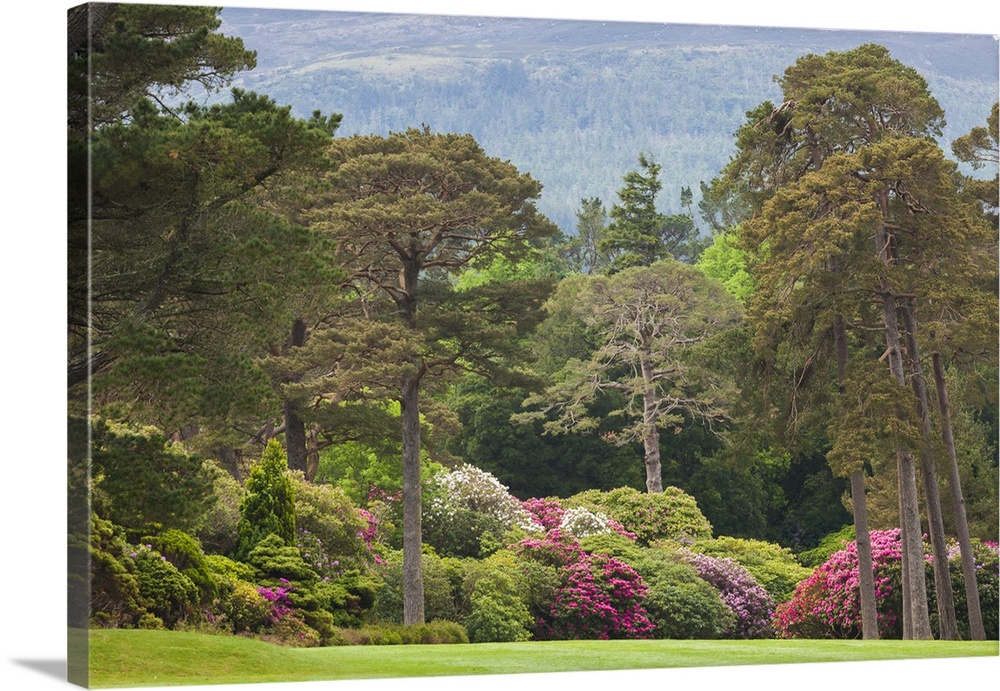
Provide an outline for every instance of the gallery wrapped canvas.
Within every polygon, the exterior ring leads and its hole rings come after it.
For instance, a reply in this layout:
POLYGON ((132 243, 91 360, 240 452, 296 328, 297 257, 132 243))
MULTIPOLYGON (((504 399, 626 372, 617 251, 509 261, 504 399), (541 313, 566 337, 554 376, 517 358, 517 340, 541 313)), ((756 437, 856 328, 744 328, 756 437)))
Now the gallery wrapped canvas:
POLYGON ((86 687, 442 678, 821 662, 994 658, 998 655, 997 273, 998 41, 991 34, 819 29, 617 20, 188 5, 91 3, 68 9, 68 423, 68 680, 86 687))

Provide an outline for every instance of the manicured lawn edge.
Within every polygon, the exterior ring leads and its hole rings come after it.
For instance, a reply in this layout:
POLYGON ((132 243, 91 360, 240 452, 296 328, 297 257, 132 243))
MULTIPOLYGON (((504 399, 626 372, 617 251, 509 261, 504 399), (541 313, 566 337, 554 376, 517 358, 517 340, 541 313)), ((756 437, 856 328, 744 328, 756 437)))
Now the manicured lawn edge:
POLYGON ((794 640, 630 641, 559 641, 495 644, 415 646, 361 646, 295 649, 243 638, 170 631, 120 630, 94 630, 90 632, 90 686, 94 688, 334 680, 672 668, 732 665, 779 664, 997 656, 1000 652, 999 642, 794 640))

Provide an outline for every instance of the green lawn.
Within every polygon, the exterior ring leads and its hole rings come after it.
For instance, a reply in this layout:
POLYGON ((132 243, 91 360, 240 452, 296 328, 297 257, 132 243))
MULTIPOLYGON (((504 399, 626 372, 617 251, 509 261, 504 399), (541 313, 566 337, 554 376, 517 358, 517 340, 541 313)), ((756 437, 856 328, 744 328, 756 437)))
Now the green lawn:
POLYGON ((308 681, 376 678, 612 670, 731 665, 856 661, 985 656, 1000 655, 997 641, 983 642, 911 641, 764 640, 746 641, 570 641, 497 644, 418 646, 369 646, 293 649, 241 638, 166 631, 95 630, 90 633, 91 687, 155 686, 189 684, 234 684, 255 682, 308 681))

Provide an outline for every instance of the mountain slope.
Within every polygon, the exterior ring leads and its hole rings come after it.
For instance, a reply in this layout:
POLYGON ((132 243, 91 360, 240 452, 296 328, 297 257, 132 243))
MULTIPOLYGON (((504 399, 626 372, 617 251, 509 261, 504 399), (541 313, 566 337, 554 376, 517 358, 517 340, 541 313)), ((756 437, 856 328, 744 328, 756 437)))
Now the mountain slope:
POLYGON ((951 140, 984 122, 998 91, 997 41, 989 36, 845 31, 504 18, 488 18, 249 9, 225 9, 222 32, 239 36, 258 53, 258 69, 241 77, 240 86, 267 93, 303 117, 316 109, 345 114, 340 134, 386 133, 424 124, 437 131, 471 132, 490 154, 510 160, 544 184, 540 208, 568 232, 575 230, 575 211, 582 197, 598 196, 611 205, 625 173, 635 167, 640 150, 663 165, 662 210, 677 213, 681 186, 694 188, 716 175, 733 151, 733 134, 750 108, 781 95, 773 78, 803 54, 849 49, 866 42, 880 43, 923 74, 945 109, 949 124, 943 140, 947 151, 951 140))

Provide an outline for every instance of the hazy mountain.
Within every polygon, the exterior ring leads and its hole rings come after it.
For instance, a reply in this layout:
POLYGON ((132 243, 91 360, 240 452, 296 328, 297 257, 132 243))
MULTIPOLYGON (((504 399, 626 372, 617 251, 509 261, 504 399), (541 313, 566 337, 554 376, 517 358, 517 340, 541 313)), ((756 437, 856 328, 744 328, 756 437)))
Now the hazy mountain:
POLYGON ((715 176, 733 152, 733 134, 750 108, 781 95, 772 78, 804 54, 850 49, 868 41, 886 46, 897 59, 919 70, 947 113, 946 152, 951 140, 985 121, 998 90, 998 44, 993 36, 873 32, 530 19, 459 17, 251 9, 224 9, 222 32, 241 37, 258 55, 258 68, 240 78, 239 86, 266 93, 304 117, 314 110, 344 113, 340 134, 393 132, 425 124, 435 131, 471 132, 490 154, 510 160, 545 185, 540 208, 570 233, 575 229, 575 211, 582 197, 599 196, 610 207, 626 171, 635 168, 641 150, 663 165, 662 211, 678 212, 681 185, 693 188, 715 176))

